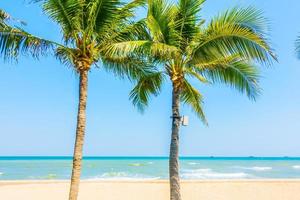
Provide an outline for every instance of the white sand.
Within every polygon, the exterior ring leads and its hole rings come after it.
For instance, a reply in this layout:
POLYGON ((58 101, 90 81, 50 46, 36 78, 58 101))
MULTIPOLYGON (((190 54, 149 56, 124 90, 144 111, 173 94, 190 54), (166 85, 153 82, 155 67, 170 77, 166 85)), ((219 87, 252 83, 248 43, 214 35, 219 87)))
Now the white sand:
MULTIPOLYGON (((206 181, 182 181, 182 194, 183 200, 300 200, 300 180, 215 180, 217 181, 208 180, 206 181)), ((169 186, 167 181, 81 181, 79 200, 168 200, 169 196, 169 186)), ((68 181, 0 181, 0 200, 67 200, 69 185, 68 181)))

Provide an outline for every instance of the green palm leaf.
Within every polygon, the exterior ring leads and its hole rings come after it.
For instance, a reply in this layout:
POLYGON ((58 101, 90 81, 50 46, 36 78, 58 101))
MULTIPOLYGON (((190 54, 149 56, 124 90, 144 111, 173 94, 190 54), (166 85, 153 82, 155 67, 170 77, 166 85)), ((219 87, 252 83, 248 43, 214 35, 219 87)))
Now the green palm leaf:
POLYGON ((244 58, 258 61, 261 63, 266 63, 270 64, 276 57, 272 51, 269 45, 263 30, 262 26, 263 22, 262 17, 257 13, 253 13, 253 8, 247 8, 245 9, 236 9, 230 10, 221 15, 213 20, 211 22, 205 31, 203 31, 202 37, 198 38, 194 45, 195 51, 195 56, 204 57, 208 55, 217 53, 223 55, 238 54, 244 58))
POLYGON ((132 90, 130 93, 130 98, 135 106, 141 111, 143 112, 146 106, 148 105, 149 99, 151 95, 158 95, 160 92, 162 84, 164 80, 164 75, 160 72, 153 72, 153 73, 145 75, 146 76, 141 77, 137 83, 137 84, 132 90))
POLYGON ((199 91, 195 88, 185 79, 184 79, 181 92, 181 101, 190 106, 192 109, 202 121, 205 124, 207 124, 207 120, 206 119, 205 114, 202 108, 203 98, 203 97, 199 91))
POLYGON ((172 57, 177 56, 180 52, 176 47, 163 43, 154 42, 147 40, 139 40, 135 41, 130 41, 115 43, 108 45, 105 49, 106 54, 109 55, 127 56, 134 53, 140 55, 151 55, 155 57, 163 60, 172 57))
POLYGON ((55 50, 55 56, 60 62, 66 66, 71 67, 69 68, 74 68, 75 63, 74 62, 77 53, 76 51, 78 50, 74 49, 65 47, 57 47, 55 50))
POLYGON ((115 57, 104 57, 102 58, 103 62, 103 66, 107 71, 112 72, 116 75, 121 78, 127 77, 130 80, 135 80, 139 79, 139 78, 147 75, 147 74, 153 72, 151 71, 152 67, 148 65, 147 61, 142 60, 140 57, 132 56, 120 57, 122 56, 117 56, 115 57))
POLYGON ((149 31, 152 37, 152 41, 159 42, 164 42, 165 44, 174 45, 178 43, 178 35, 175 30, 174 27, 175 27, 175 23, 174 19, 177 13, 177 8, 172 4, 167 1, 163 0, 149 0, 148 3, 148 13, 147 18, 146 18, 149 31))
POLYGON ((86 16, 80 16, 83 4, 79 3, 82 1, 72 0, 48 0, 43 2, 43 8, 45 13, 57 23, 59 24, 64 34, 64 37, 67 43, 68 41, 74 37, 77 38, 77 35, 82 25, 80 19, 86 16))
MULTIPOLYGON (((178 12, 175 20, 176 28, 180 35, 183 40, 184 37, 184 41, 181 41, 186 43, 194 37, 194 35, 198 33, 198 28, 196 25, 199 21, 200 19, 198 13, 200 12, 202 4, 204 3, 204 0, 180 0, 179 3, 178 8, 178 12)), ((183 44, 181 45, 186 45, 184 44, 183 44)))
POLYGON ((269 29, 268 25, 268 20, 263 16, 263 12, 260 10, 252 6, 250 6, 245 8, 235 7, 226 11, 215 18, 214 17, 213 21, 217 21, 223 23, 229 23, 239 25, 237 26, 243 27, 249 29, 258 34, 260 34, 263 36, 267 35, 268 29, 269 29))
POLYGON ((223 83, 227 84, 241 92, 245 92, 248 96, 250 98, 255 100, 255 99, 260 92, 260 89, 258 83, 259 83, 258 78, 259 80, 259 73, 256 67, 242 60, 235 60, 228 64, 224 65, 216 66, 212 68, 208 68, 205 70, 203 70, 202 74, 208 78, 211 82, 216 83, 223 83))
POLYGON ((4 59, 18 58, 19 54, 21 54, 25 55, 29 53, 34 57, 36 58, 41 55, 47 55, 48 51, 49 50, 53 47, 54 43, 50 41, 46 40, 30 34, 27 32, 19 28, 15 28, 7 27, 3 29, 0 29, 0 52, 4 59))

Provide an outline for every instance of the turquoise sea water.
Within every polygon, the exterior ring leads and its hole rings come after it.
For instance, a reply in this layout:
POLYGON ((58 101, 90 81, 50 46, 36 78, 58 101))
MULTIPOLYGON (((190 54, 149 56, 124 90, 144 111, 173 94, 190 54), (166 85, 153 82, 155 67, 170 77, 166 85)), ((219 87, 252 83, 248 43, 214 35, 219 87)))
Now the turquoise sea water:
MULTIPOLYGON (((180 162, 181 174, 182 179, 256 179, 260 178, 279 179, 293 179, 300 178, 300 158, 256 158, 252 157, 242 158, 227 158, 201 157, 199 158, 181 158, 180 162)), ((161 157, 86 157, 83 162, 82 179, 95 180, 113 180, 160 179, 168 179, 168 159, 161 157)), ((49 179, 70 179, 72 159, 69 157, 0 157, 0 180, 26 180, 49 179)))

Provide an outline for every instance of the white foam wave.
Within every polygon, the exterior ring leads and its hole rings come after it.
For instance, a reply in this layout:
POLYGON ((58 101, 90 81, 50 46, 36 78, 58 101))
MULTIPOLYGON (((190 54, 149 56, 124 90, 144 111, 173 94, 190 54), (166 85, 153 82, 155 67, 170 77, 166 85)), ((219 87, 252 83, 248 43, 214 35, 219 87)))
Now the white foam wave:
POLYGON ((187 164, 192 165, 197 165, 199 163, 194 162, 190 162, 187 164))
POLYGON ((251 169, 255 171, 267 171, 272 170, 272 167, 252 167, 251 169))
POLYGON ((55 179, 57 176, 57 174, 51 174, 51 173, 47 175, 47 179, 55 179))
POLYGON ((239 167, 234 167, 236 168, 249 170, 256 171, 269 171, 273 169, 272 167, 262 167, 258 166, 248 167, 243 167, 237 166, 239 167))
POLYGON ((102 175, 90 178, 87 180, 156 180, 161 178, 159 177, 151 177, 139 174, 129 174, 125 172, 105 172, 107 173, 103 173, 102 175))
POLYGON ((188 173, 193 172, 191 173, 195 172, 200 172, 205 173, 210 172, 213 170, 209 168, 199 168, 201 169, 190 170, 186 170, 182 172, 186 172, 188 173))
POLYGON ((0 172, 0 176, 4 174, 3 172, 0 172))
POLYGON ((292 166, 293 169, 297 169, 298 170, 299 169, 300 171, 300 165, 296 165, 292 166))
POLYGON ((195 170, 188 170, 182 173, 182 177, 185 179, 234 179, 245 178, 249 178, 250 176, 249 174, 242 172, 230 173, 226 173, 214 172, 213 170, 209 169, 199 169, 195 170))
POLYGON ((128 165, 131 166, 138 167, 145 166, 145 164, 139 163, 132 163, 128 165))

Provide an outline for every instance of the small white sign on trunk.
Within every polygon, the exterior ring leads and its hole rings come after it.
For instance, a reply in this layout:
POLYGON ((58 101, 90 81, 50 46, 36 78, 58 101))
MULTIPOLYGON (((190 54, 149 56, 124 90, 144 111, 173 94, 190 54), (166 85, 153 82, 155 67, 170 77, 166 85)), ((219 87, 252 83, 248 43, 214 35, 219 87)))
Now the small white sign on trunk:
POLYGON ((184 126, 188 126, 189 124, 189 120, 188 116, 182 116, 182 125, 184 126))

